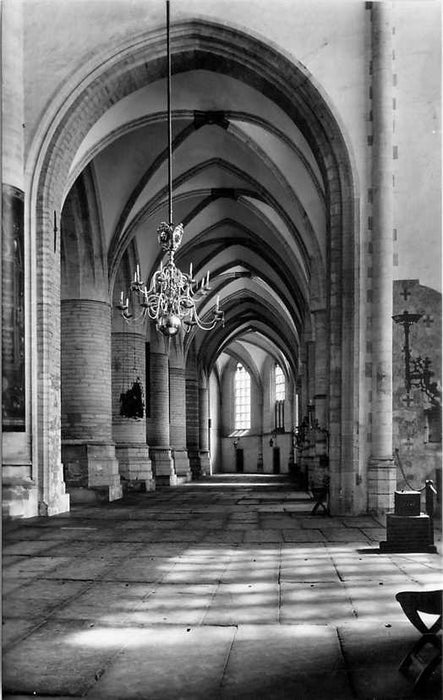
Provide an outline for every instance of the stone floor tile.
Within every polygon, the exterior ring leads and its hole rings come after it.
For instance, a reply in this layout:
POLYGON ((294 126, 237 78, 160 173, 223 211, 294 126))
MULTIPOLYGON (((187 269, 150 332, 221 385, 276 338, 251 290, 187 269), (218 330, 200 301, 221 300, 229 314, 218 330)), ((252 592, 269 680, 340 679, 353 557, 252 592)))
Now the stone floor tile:
POLYGON ((235 554, 239 550, 239 546, 235 544, 226 543, 228 542, 211 544, 200 542, 192 545, 187 545, 180 555, 179 560, 184 560, 188 559, 192 561, 196 558, 202 559, 227 560, 235 554))
POLYGON ((51 539, 56 538, 67 542, 68 544, 70 540, 87 540, 92 543, 97 542, 113 542, 115 539, 115 533, 114 529, 105 529, 101 527, 94 527, 87 529, 75 527, 77 528, 65 528, 57 532, 57 531, 52 530, 42 534, 42 539, 46 538, 51 539))
POLYGON ((2 577, 1 586, 1 590, 2 596, 5 596, 12 592, 16 591, 19 588, 28 584, 30 580, 29 578, 18 577, 16 578, 12 577, 8 578, 2 577))
POLYGON ((7 556, 3 558, 2 565, 3 578, 34 578, 45 575, 50 575, 58 566, 67 564, 71 561, 69 557, 33 556, 26 556, 24 555, 11 557, 7 556))
POLYGON ((63 566, 54 569, 45 573, 45 578, 49 579, 53 578, 75 580, 94 580, 98 578, 110 567, 111 563, 108 559, 97 559, 93 556, 75 557, 69 560, 69 562, 63 566))
POLYGON ((328 541, 333 542, 347 542, 358 543, 359 546, 363 546, 371 540, 360 530, 355 528, 333 528, 329 527, 324 529, 321 529, 328 541))
POLYGON ((217 586, 216 584, 194 584, 190 585, 178 584, 169 584, 163 583, 144 600, 140 604, 136 609, 126 616, 127 622, 137 626, 147 626, 155 624, 180 625, 201 625, 213 599, 217 586))
POLYGON ((24 618, 13 617, 9 618, 3 619, 1 645, 2 643, 2 653, 5 654, 12 645, 19 640, 25 637, 35 628, 40 624, 47 621, 46 619, 24 618))
POLYGON ((361 532, 372 542, 376 542, 379 543, 386 540, 386 531, 382 528, 368 528, 364 527, 366 528, 361 528, 361 532))
POLYGON ((33 632, 3 656, 3 693, 13 693, 15 697, 20 693, 35 696, 47 695, 55 697, 66 695, 70 696, 83 695, 100 675, 111 658, 124 644, 131 634, 122 635, 115 642, 109 629, 97 630, 99 641, 91 644, 84 644, 84 632, 93 632, 88 621, 51 620, 33 632))
POLYGON ((49 547, 44 553, 52 557, 66 556, 73 557, 81 557, 92 553, 97 546, 97 544, 92 541, 70 541, 68 545, 64 542, 49 540, 48 539, 49 547))
POLYGON ((320 529, 324 531, 330 528, 338 528, 340 525, 340 520, 336 518, 332 518, 325 515, 315 516, 306 517, 300 516, 300 524, 301 528, 309 530, 310 529, 320 529))
POLYGON ((111 567, 106 569, 101 576, 101 580, 106 581, 134 582, 147 583, 156 583, 165 579, 168 574, 175 565, 174 559, 165 557, 145 557, 137 558, 132 556, 128 558, 118 559, 111 567))
MULTIPOLYGON (((29 700, 34 699, 35 695, 32 696, 19 694, 12 694, 14 695, 8 694, 2 696, 2 700, 29 700)), ((83 696, 77 695, 72 695, 66 696, 57 694, 56 700, 81 700, 83 696)), ((37 700, 54 700, 54 696, 43 695, 39 695, 37 700)))
POLYGON ((283 504, 274 504, 276 505, 268 504, 256 507, 256 511, 260 516, 263 514, 283 514, 285 511, 283 504))
POLYGON ((334 629, 326 626, 316 625, 268 625, 265 638, 259 625, 240 625, 233 644, 223 680, 223 689, 222 698, 264 698, 298 698, 314 700, 325 698, 338 698, 345 700, 353 697, 346 672, 344 668, 338 639, 334 629), (332 686, 334 695, 330 695, 332 686))
MULTIPOLYGON (((99 559, 109 559, 111 564, 114 559, 122 559, 130 557, 136 559, 142 556, 145 551, 151 546, 151 543, 141 542, 119 542, 93 543, 92 549, 86 551, 85 555, 89 559, 93 557, 99 559)), ((74 547, 74 556, 78 556, 76 552, 74 547)), ((71 553, 71 548, 69 550, 71 553)))
POLYGON ((383 581, 366 579, 366 581, 346 581, 344 585, 348 594, 352 601, 352 606, 359 620, 370 622, 381 622, 385 624, 390 624, 394 620, 400 620, 404 618, 404 613, 395 598, 396 593, 402 590, 414 589, 418 586, 411 586, 411 582, 405 577, 400 576, 395 580, 383 581))
POLYGON ((220 578, 222 583, 277 583, 279 576, 279 566, 278 559, 274 561, 253 563, 240 561, 231 562, 222 574, 220 578))
POLYGON ((294 529, 283 529, 284 542, 298 542, 303 543, 320 542, 324 542, 326 539, 323 532, 314 529, 310 530, 294 529))
MULTIPOLYGON (((41 538, 42 534, 42 528, 34 526, 27 525, 23 525, 20 527, 16 527, 12 530, 7 533, 7 542, 10 543, 21 541, 26 541, 26 542, 41 538)), ((3 532, 3 538, 5 542, 6 533, 3 532)))
POLYGON ((371 516, 341 516, 340 519, 341 523, 346 527, 367 528, 378 528, 382 529, 380 523, 376 519, 371 516))
POLYGON ((283 582, 293 582, 297 583, 304 582, 308 583, 323 582, 337 582, 337 574, 333 564, 323 564, 319 566, 314 563, 310 564, 286 564, 282 562, 280 573, 280 580, 283 582))
POLYGON ((395 566, 389 557, 384 555, 371 554, 367 554, 349 551, 345 553, 328 548, 339 576, 343 580, 377 579, 382 580, 401 576, 401 572, 399 568, 395 566))
POLYGON ((163 579, 164 584, 185 584, 194 583, 199 584, 214 583, 218 583, 224 575, 227 565, 225 561, 217 562, 202 562, 190 563, 188 560, 186 563, 178 562, 167 572, 163 579))
POLYGON ((278 601, 279 593, 277 583, 260 583, 221 583, 218 587, 203 621, 203 625, 220 625, 259 624, 270 624, 278 622, 278 601))
POLYGON ((201 541, 203 544, 214 543, 220 543, 241 544, 244 539, 244 535, 245 529, 237 530, 211 531, 207 531, 203 536, 201 541))
POLYGON ((158 513, 156 520, 157 522, 168 521, 175 521, 182 520, 189 521, 190 519, 189 513, 186 511, 182 512, 178 511, 173 511, 166 513, 158 513))
MULTIPOLYGON (((51 556, 57 556, 57 554, 52 551, 52 548, 59 545, 59 541, 55 540, 51 541, 33 540, 28 541, 26 540, 22 540, 6 544, 2 548, 2 553, 3 557, 14 555, 29 555, 46 554, 51 551, 51 556)), ((64 553, 66 553, 66 548, 63 544, 64 549, 64 553)))
POLYGON ((260 526, 265 529, 300 529, 299 523, 296 519, 291 517, 290 515, 286 515, 277 517, 273 514, 272 516, 268 515, 263 516, 261 513, 260 520, 260 526))
POLYGON ((284 512, 292 514, 296 514, 301 516, 305 515, 305 516, 310 514, 313 508, 314 504, 312 502, 308 504, 302 502, 298 503, 284 503, 284 512))
POLYGON ((85 541, 109 539, 113 540, 113 531, 106 531, 102 528, 94 527, 80 527, 67 525, 58 529, 55 527, 47 528, 41 532, 41 540, 52 540, 56 539, 69 545, 71 541, 76 540, 85 541))
POLYGON ((139 528, 132 531, 119 528, 114 534, 113 538, 100 539, 99 537, 93 539, 93 541, 97 547, 105 547, 117 543, 124 545, 124 544, 128 543, 144 545, 159 541, 161 533, 160 536, 156 530, 148 528, 139 528))
POLYGON ((281 546, 281 552, 286 556, 295 556, 308 558, 315 556, 328 556, 328 551, 329 547, 326 547, 326 542, 323 538, 321 541, 298 543, 294 542, 290 543, 283 543, 281 546))
POLYGON ((26 585, 20 587, 13 592, 3 596, 2 610, 3 618, 17 618, 30 619, 47 617, 53 610, 72 597, 77 595, 85 589, 85 583, 77 581, 63 581, 42 579, 40 580, 34 580, 26 585))
POLYGON ((179 542, 181 543, 163 543, 151 542, 141 545, 137 552, 136 556, 140 558, 152 556, 168 557, 173 558, 181 555, 189 549, 189 543, 179 542))
POLYGON ((131 613, 138 608, 145 599, 155 591, 155 584, 128 583, 118 582, 101 581, 92 583, 87 589, 63 606, 53 612, 52 617, 59 619, 79 619, 95 621, 103 625, 122 625, 131 613))
POLYGON ((174 543, 181 542, 188 543, 186 542, 192 543, 200 541, 206 533, 198 531, 190 530, 187 531, 172 529, 157 532, 155 536, 155 542, 169 542, 174 543))
POLYGON ((131 630, 131 642, 116 656, 111 665, 86 696, 90 700, 128 700, 145 698, 151 700, 176 700, 180 698, 192 700, 210 700, 217 698, 226 662, 236 630, 234 627, 178 627, 170 625, 166 627, 131 630))
POLYGON ((252 530, 250 529, 245 532, 244 537, 244 543, 279 543, 283 541, 283 536, 280 530, 262 530, 258 529, 252 530))
POLYGON ((343 585, 338 582, 331 582, 327 581, 316 583, 299 583, 281 582, 280 623, 285 624, 316 624, 323 625, 328 624, 332 625, 341 624, 354 618, 353 607, 347 591, 343 585))
POLYGON ((398 667, 405 656, 419 637, 419 633, 415 629, 408 621, 396 621, 389 625, 384 624, 380 621, 368 622, 358 620, 358 623, 340 626, 338 630, 345 661, 350 670, 352 682, 357 698, 377 698, 402 699, 422 697, 441 699, 441 679, 436 679, 436 683, 431 683, 420 696, 414 691, 412 679, 408 678, 398 671, 398 667))

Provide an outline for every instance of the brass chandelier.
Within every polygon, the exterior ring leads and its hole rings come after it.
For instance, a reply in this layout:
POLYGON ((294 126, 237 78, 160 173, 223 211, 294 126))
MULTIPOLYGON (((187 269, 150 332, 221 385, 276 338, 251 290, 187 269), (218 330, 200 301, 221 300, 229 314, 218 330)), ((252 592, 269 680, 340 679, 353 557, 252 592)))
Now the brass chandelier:
POLYGON ((166 262, 161 261, 160 266, 154 273, 149 287, 141 278, 138 264, 130 286, 130 295, 124 299, 124 295, 121 291, 119 307, 122 317, 129 323, 143 323, 146 317, 156 321, 156 329, 168 337, 174 336, 182 327, 186 333, 196 326, 202 330, 208 331, 213 329, 219 321, 224 322, 224 314, 219 305, 219 298, 217 294, 215 310, 209 320, 202 320, 197 311, 196 303, 206 296, 210 290, 209 281, 209 272, 198 282, 193 276, 191 262, 189 273, 184 273, 175 265, 174 254, 181 244, 184 231, 183 224, 174 225, 172 209, 172 122, 171 99, 171 62, 170 39, 170 1, 166 0, 167 56, 167 111, 168 133, 168 197, 169 223, 162 222, 157 230, 158 243, 167 256, 166 262))

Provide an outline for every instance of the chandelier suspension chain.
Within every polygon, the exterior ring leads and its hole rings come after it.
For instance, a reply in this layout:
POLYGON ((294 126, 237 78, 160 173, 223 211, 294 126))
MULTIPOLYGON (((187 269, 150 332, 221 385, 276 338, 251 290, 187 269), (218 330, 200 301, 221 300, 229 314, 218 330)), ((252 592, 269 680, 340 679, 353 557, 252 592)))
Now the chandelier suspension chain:
POLYGON ((138 263, 125 301, 122 290, 118 306, 125 321, 132 324, 143 324, 147 316, 156 322, 157 330, 169 338, 174 335, 182 328, 186 333, 196 326, 202 330, 212 330, 220 320, 224 324, 224 314, 219 305, 219 295, 217 295, 215 308, 209 321, 201 321, 195 304, 210 292, 209 281, 209 271, 201 280, 199 284, 193 276, 191 261, 189 273, 182 273, 174 261, 174 254, 181 244, 184 231, 183 224, 174 225, 172 197, 173 187, 172 173, 173 155, 171 93, 170 7, 170 0, 166 0, 167 77, 167 82, 168 186, 168 211, 169 223, 162 222, 157 230, 158 243, 167 256, 165 263, 161 261, 160 266, 153 274, 149 288, 142 280, 138 263))
POLYGON ((170 38, 170 0, 166 0, 166 18, 167 40, 167 116, 168 138, 168 198, 169 224, 172 225, 173 219, 172 192, 173 183, 172 178, 172 119, 171 96, 171 61, 170 38))

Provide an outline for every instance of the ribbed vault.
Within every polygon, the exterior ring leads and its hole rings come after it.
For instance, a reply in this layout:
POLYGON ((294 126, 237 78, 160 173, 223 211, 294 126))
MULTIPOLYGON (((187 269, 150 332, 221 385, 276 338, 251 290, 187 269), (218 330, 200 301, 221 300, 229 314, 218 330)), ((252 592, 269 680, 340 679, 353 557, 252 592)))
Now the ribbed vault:
MULTIPOLYGON (((174 179, 174 221, 185 223, 185 238, 176 259, 183 270, 192 262, 197 280, 210 269, 212 291, 202 304, 201 315, 210 314, 218 295, 227 321, 208 336, 197 330, 186 337, 186 349, 192 345, 202 370, 208 375, 222 356, 254 356, 254 347, 278 361, 294 383, 299 369, 301 340, 311 334, 311 310, 327 309, 333 326, 328 361, 334 365, 334 409, 339 408, 341 383, 352 381, 352 332, 343 347, 342 326, 352 317, 353 289, 342 289, 343 270, 354 265, 353 185, 348 153, 341 130, 324 98, 302 68, 246 34, 207 22, 194 22, 172 25, 174 179)), ((108 284, 110 299, 116 302, 122 287, 128 287, 132 266, 137 263, 148 282, 160 259, 155 229, 167 217, 166 64, 161 45, 164 35, 156 30, 103 60, 93 115, 85 97, 79 130, 72 134, 72 156, 66 178, 65 201, 70 203, 69 187, 75 187, 87 167, 94 182, 102 248, 94 245, 94 257, 102 255, 101 266, 109 271, 108 284)), ((82 89, 93 90, 95 76, 86 88, 78 87, 78 103, 82 104, 82 89)), ((57 170, 48 163, 46 178, 56 177, 57 170)), ((64 127, 76 117, 72 108, 64 127)))

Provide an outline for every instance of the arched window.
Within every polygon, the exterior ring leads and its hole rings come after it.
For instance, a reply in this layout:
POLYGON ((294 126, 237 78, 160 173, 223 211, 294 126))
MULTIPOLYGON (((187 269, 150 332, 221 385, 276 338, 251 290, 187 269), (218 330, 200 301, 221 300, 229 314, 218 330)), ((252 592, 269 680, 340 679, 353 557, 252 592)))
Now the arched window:
POLYGON ((284 432, 284 414, 285 392, 285 378, 282 369, 277 363, 275 366, 274 378, 275 400, 275 431, 284 432))
POLYGON ((277 363, 275 366, 275 401, 285 401, 285 378, 282 369, 277 363))
POLYGON ((238 362, 236 369, 234 383, 235 413, 235 429, 249 429, 251 420, 250 381, 250 377, 248 371, 238 362))

